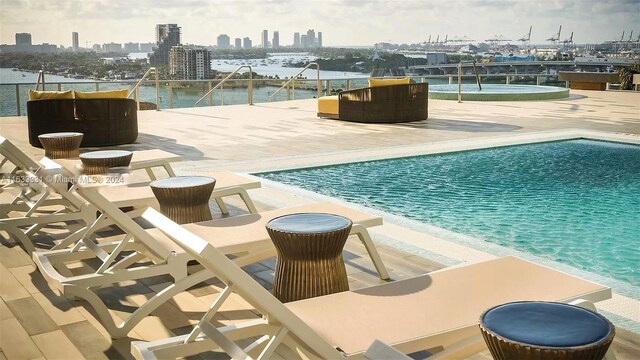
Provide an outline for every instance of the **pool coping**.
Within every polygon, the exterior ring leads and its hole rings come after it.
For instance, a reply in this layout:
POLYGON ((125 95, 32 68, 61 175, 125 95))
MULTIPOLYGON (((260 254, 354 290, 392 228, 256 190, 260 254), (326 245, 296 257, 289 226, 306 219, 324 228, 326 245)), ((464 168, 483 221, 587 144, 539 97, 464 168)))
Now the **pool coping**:
MULTIPOLYGON (((350 163, 475 150, 480 149, 579 139, 596 140, 640 145, 640 135, 627 133, 618 133, 578 129, 561 130, 546 131, 506 136, 436 142, 419 145, 405 145, 369 150, 330 152, 318 155, 290 157, 279 159, 272 159, 267 166, 263 163, 252 166, 248 161, 243 163, 247 175, 263 182, 263 186, 273 188, 315 201, 334 201, 381 216, 385 219, 386 230, 372 229, 372 233, 377 241, 447 265, 454 265, 461 262, 474 262, 498 256, 515 255, 570 274, 614 288, 614 295, 612 299, 598 304, 599 309, 614 315, 617 319, 616 323, 633 332, 640 333, 640 315, 636 309, 640 308, 639 293, 629 297, 629 291, 617 292, 620 287, 619 280, 613 279, 520 251, 487 242, 399 216, 292 186, 267 180, 253 174, 264 172, 319 167, 350 163), (404 231, 400 237, 397 231, 404 231), (425 236, 429 241, 425 242, 425 236)), ((259 200, 267 203, 271 202, 267 197, 259 200)), ((271 205, 284 206, 279 203, 271 205)))

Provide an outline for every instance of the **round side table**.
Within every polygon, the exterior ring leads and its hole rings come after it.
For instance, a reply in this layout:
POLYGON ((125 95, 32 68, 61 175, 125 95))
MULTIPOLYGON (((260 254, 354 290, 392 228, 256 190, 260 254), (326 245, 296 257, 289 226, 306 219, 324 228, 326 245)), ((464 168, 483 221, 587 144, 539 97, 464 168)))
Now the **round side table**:
POLYGON ((289 302, 349 290, 347 274, 342 254, 343 248, 352 226, 352 221, 344 217, 332 214, 320 213, 299 213, 281 216, 273 219, 267 223, 266 227, 277 251, 277 259, 273 285, 273 293, 281 302, 289 302))
POLYGON ((89 175, 105 174, 108 173, 110 168, 115 167, 129 167, 133 155, 131 151, 117 150, 105 150, 103 151, 96 151, 80 154, 79 156, 84 167, 84 174, 89 175))
POLYGON ((47 133, 39 135, 38 138, 45 151, 45 156, 51 159, 72 158, 79 156, 79 148, 84 135, 82 133, 72 132, 59 132, 57 133, 47 133))
POLYGON ((528 359, 532 360, 551 359, 599 360, 604 357, 615 335, 615 329, 611 322, 601 315, 579 307, 562 303, 527 301, 503 304, 489 309, 482 314, 480 320, 480 330, 494 359, 500 360, 515 359, 528 359))
POLYGON ((202 176, 178 176, 159 180, 151 181, 150 186, 160 205, 160 211, 175 222, 180 224, 210 220, 212 219, 208 201, 215 186, 216 180, 210 177, 202 176))

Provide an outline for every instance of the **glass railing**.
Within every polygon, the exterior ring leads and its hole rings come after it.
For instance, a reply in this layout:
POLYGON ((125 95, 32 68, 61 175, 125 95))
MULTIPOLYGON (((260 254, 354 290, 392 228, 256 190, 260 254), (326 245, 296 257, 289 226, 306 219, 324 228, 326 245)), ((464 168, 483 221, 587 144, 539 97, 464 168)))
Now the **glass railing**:
MULTIPOLYGON (((156 94, 155 80, 143 81, 138 91, 140 101, 155 104, 159 97, 159 109, 184 108, 194 107, 197 101, 218 84, 220 80, 191 80, 187 81, 161 80, 156 94)), ((0 83, 0 117, 26 115, 26 103, 28 99, 28 90, 34 88, 35 84, 17 83, 0 83)), ((197 107, 242 104, 248 104, 249 79, 234 79, 224 83, 222 87, 209 94, 197 107)), ((56 91, 74 90, 79 91, 94 91, 123 89, 132 90, 137 81, 92 81, 46 82, 45 90, 56 91)), ((560 86, 564 87, 566 82, 558 82, 556 74, 486 74, 480 76, 483 83, 501 83, 560 86)), ((298 99, 308 99, 317 97, 317 79, 297 79, 272 97, 271 101, 282 101, 298 99)), ((253 79, 251 88, 253 103, 266 103, 273 94, 289 80, 286 79, 253 79)), ((322 79, 322 95, 336 94, 341 91, 366 87, 368 83, 367 78, 349 78, 345 79, 322 79)), ((428 82, 432 84, 442 84, 457 83, 457 74, 411 77, 416 82, 428 82)), ((464 74, 462 83, 476 83, 475 74, 464 74)))

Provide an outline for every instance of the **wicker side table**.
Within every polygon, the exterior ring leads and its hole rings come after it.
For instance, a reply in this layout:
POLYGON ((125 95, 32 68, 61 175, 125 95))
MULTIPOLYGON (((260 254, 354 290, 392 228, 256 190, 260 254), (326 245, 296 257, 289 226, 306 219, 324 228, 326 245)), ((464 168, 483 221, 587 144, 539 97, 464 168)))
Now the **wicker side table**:
POLYGON ((212 192, 215 186, 216 180, 210 177, 202 176, 180 176, 153 181, 149 184, 160 205, 160 211, 175 222, 180 224, 210 220, 212 217, 209 206, 209 201, 212 192))
POLYGON ((59 132, 57 133, 47 133, 39 135, 38 138, 45 151, 45 156, 51 159, 72 158, 79 156, 79 148, 84 135, 82 133, 74 132, 59 132))
POLYGON ((524 359, 533 360, 552 359, 599 360, 604 357, 615 335, 615 329, 611 322, 601 315, 579 307, 562 303, 526 301, 503 304, 489 309, 482 314, 480 320, 480 330, 494 359, 524 359))
POLYGON ((277 260, 273 285, 273 293, 281 302, 289 302, 349 290, 347 274, 342 254, 343 248, 352 226, 351 220, 337 215, 321 213, 300 213, 281 216, 269 221, 266 227, 277 251, 277 260))
POLYGON ((84 174, 89 175, 104 174, 108 173, 110 168, 115 167, 129 167, 133 155, 131 151, 117 150, 105 150, 103 151, 97 151, 80 154, 79 156, 84 167, 84 174))

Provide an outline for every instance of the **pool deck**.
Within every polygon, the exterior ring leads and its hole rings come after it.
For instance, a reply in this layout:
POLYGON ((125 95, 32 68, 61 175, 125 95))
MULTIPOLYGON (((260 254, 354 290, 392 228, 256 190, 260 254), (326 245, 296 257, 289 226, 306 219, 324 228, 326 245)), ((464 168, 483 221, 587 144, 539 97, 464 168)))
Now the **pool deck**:
MULTIPOLYGON (((212 170, 230 170, 245 173, 447 151, 454 151, 500 145, 566 139, 584 136, 640 144, 640 92, 586 91, 571 90, 571 98, 560 100, 520 102, 464 102, 429 100, 429 120, 415 123, 388 125, 357 124, 316 118, 315 99, 263 104, 162 110, 138 112, 140 134, 137 143, 113 148, 136 150, 159 148, 182 155, 185 160, 174 165, 179 174, 207 173, 212 170)), ((156 339, 185 332, 207 306, 216 291, 215 284, 190 290, 146 319, 125 339, 111 340, 83 302, 68 302, 46 284, 30 260, 19 247, 3 241, 0 252, 0 358, 128 358, 131 339, 156 339)), ((383 226, 371 230, 373 238, 378 241, 382 257, 389 268, 393 279, 401 279, 437 269, 453 263, 478 261, 495 257, 494 253, 473 248, 425 233, 388 214, 383 226)), ((322 196, 263 181, 263 187, 249 192, 260 210, 315 201, 322 196)), ((357 241, 348 241, 346 257, 351 289, 379 283, 364 249, 357 241)), ((43 155, 43 150, 29 146, 27 139, 26 117, 0 117, 0 134, 36 158, 43 155)), ((600 310, 636 324, 640 323, 640 303, 629 297, 614 293, 614 298, 597 304, 600 310)), ((620 329, 613 347, 619 359, 640 358, 640 335, 620 329)), ((265 287, 271 288, 274 258, 245 268, 265 287)), ((219 320, 227 322, 256 315, 237 301, 237 308, 227 309, 228 316, 219 320)), ((141 299, 122 291, 111 296, 124 304, 134 305, 141 299)), ((154 293, 158 283, 137 284, 144 294, 154 293)), ((239 202, 235 202, 234 213, 244 212, 239 202)), ((41 236, 56 238, 55 229, 41 236)), ((486 352, 473 358, 487 358, 486 352)))

